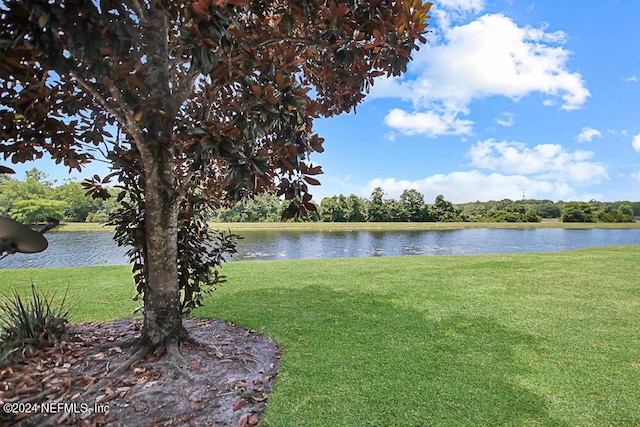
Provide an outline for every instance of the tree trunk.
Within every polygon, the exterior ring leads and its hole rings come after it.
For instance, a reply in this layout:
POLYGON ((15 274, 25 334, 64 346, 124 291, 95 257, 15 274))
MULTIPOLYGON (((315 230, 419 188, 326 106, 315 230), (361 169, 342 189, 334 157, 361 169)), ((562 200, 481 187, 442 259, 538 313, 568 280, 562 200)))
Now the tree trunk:
POLYGON ((180 304, 178 263, 178 246, 177 242, 178 228, 178 204, 173 193, 173 173, 169 153, 165 152, 151 161, 145 161, 143 153, 143 161, 145 165, 145 232, 146 246, 147 288, 144 294, 144 322, 142 339, 144 343, 154 346, 177 340, 183 335, 182 316, 180 304))
POLYGON ((172 101, 168 39, 169 27, 167 15, 157 2, 151 2, 151 6, 142 17, 141 33, 145 44, 149 67, 146 72, 146 80, 150 87, 138 120, 134 117, 131 124, 138 128, 136 143, 140 152, 144 171, 146 261, 147 285, 144 295, 144 311, 143 342, 154 346, 179 340, 184 334, 180 301, 178 262, 178 218, 179 196, 175 186, 174 166, 175 156, 172 138, 173 124, 177 111, 172 101))

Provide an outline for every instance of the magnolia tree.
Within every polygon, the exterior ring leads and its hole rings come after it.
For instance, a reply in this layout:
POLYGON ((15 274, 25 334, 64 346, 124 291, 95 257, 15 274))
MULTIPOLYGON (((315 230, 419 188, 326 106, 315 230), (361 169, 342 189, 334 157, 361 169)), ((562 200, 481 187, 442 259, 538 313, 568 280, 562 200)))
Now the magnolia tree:
POLYGON ((323 151, 323 139, 313 132, 313 120, 351 111, 361 102, 377 77, 402 75, 418 43, 424 43, 430 4, 417 0, 208 0, 186 1, 156 0, 5 0, 1 6, 2 22, 0 29, 0 152, 4 160, 19 163, 49 155, 58 162, 78 171, 91 160, 106 160, 112 163, 113 175, 84 182, 93 197, 106 197, 108 180, 117 178, 122 206, 112 217, 118 242, 131 245, 136 281, 145 308, 142 341, 147 350, 160 344, 171 345, 188 336, 181 323, 183 312, 197 303, 200 286, 221 280, 210 268, 220 262, 220 254, 234 248, 230 236, 208 232, 205 211, 259 192, 274 192, 289 200, 285 216, 289 218, 315 210, 309 190, 322 168, 309 162, 310 153, 323 151), (212 237, 218 244, 205 244, 212 237))

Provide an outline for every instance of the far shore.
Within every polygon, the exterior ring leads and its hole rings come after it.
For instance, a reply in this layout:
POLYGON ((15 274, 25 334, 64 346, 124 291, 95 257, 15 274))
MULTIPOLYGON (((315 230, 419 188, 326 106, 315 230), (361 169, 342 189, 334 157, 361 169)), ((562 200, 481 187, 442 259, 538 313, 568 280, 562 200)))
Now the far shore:
MULTIPOLYGON (((235 232, 262 231, 323 231, 327 232, 336 231, 440 231, 470 228, 496 228, 519 229, 545 228, 582 229, 613 229, 640 228, 640 222, 628 223, 564 223, 557 219, 552 219, 534 223, 479 222, 351 222, 270 222, 248 223, 209 223, 213 229, 228 230, 235 232)), ((63 232, 78 232, 113 231, 113 226, 108 226, 98 223, 69 223, 65 222, 52 231, 63 232)))

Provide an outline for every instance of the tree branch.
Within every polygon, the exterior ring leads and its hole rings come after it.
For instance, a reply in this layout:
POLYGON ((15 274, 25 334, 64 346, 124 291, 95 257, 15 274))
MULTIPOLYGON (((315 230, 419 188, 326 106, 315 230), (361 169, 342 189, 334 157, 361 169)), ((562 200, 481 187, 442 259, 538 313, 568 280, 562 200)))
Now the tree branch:
POLYGON ((138 1, 140 0, 129 0, 130 6, 136 13, 141 21, 145 20, 145 10, 142 6, 142 4, 138 1))
POLYGON ((136 124, 135 113, 132 109, 128 108, 126 103, 114 85, 109 86, 111 94, 124 111, 124 113, 120 116, 122 120, 120 122, 123 128, 126 129, 131 136, 135 141, 140 141, 142 137, 141 130, 136 124))
POLYGON ((319 41, 308 38, 304 38, 289 36, 291 37, 285 37, 269 39, 264 41, 254 46, 259 48, 266 47, 273 45, 279 44, 283 42, 301 44, 306 47, 308 47, 315 44, 315 45, 325 47, 329 46, 329 43, 317 43, 319 41))
POLYGON ((182 178, 181 177, 181 182, 177 189, 176 188, 177 195, 176 199, 179 201, 186 197, 187 192, 190 187, 190 183, 191 179, 195 176, 196 172, 197 171, 190 171, 187 175, 182 178))
POLYGON ((80 87, 81 87, 88 93, 110 114, 111 114, 122 127, 128 130, 132 137, 140 136, 138 128, 132 128, 132 126, 135 122, 135 112, 129 108, 127 106, 121 95, 113 85, 108 85, 109 90, 111 95, 124 111, 122 112, 119 111, 111 105, 108 102, 99 92, 96 86, 88 82, 75 71, 71 71, 71 75, 76 79, 80 87))
POLYGON ((176 79, 174 82, 175 86, 175 90, 173 92, 172 97, 176 107, 176 111, 180 107, 191 94, 196 80, 200 72, 192 67, 187 72, 180 80, 177 70, 174 75, 176 79))
POLYGON ((89 94, 108 112, 119 122, 123 125, 127 124, 126 123, 126 118, 122 115, 108 103, 104 97, 99 93, 96 86, 88 82, 83 78, 76 72, 72 70, 71 74, 76 80, 81 87, 89 94))

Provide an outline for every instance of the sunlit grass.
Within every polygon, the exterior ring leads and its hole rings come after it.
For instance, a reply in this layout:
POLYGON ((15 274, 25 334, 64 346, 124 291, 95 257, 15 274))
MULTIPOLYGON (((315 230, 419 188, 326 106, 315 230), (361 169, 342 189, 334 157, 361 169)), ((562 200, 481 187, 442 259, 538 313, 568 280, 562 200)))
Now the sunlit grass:
POLYGON ((228 266, 231 283, 220 290, 197 315, 225 318, 264 333, 283 346, 282 371, 267 410, 268 426, 370 425, 375 426, 472 425, 637 425, 640 421, 640 264, 640 246, 559 253, 447 257, 411 257, 239 263, 228 266))
MULTIPOLYGON (((232 262, 222 268, 229 279, 194 315, 227 319, 271 337, 283 347, 282 367, 268 405, 265 426, 341 426, 514 425, 565 426, 640 425, 640 246, 624 246, 553 253, 426 257, 395 257, 321 260, 232 262)), ((69 298, 78 302, 70 317, 74 321, 103 320, 129 316, 136 304, 129 300, 134 292, 128 266, 61 269, 5 270, 0 273, 0 288, 4 293, 17 284, 27 291, 32 280, 46 290, 69 286, 69 298)))
POLYGON ((140 305, 132 300, 135 292, 129 266, 101 266, 97 267, 22 269, 0 269, 0 292, 6 295, 14 288, 25 295, 29 294, 32 282, 39 290, 48 291, 57 291, 57 295, 63 295, 68 286, 68 293, 66 299, 70 307, 69 320, 73 322, 102 321, 133 317, 133 311, 140 305))
POLYGON ((50 232, 76 232, 99 231, 113 231, 115 227, 106 225, 99 223, 70 222, 63 222, 58 226, 50 232))

